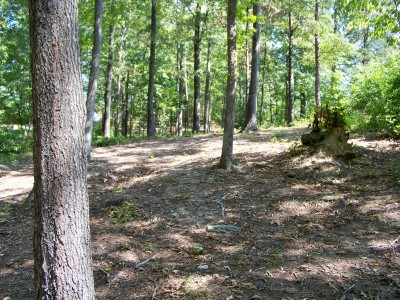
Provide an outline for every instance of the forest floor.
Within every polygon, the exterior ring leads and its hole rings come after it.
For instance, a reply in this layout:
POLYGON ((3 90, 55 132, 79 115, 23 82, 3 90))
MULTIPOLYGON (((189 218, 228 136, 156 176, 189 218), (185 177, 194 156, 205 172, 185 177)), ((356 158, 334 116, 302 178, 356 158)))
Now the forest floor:
MULTIPOLYGON (((398 142, 366 136, 354 136, 350 141, 354 146, 358 158, 348 161, 331 159, 320 154, 298 153, 289 147, 308 129, 299 127, 266 130, 251 134, 235 134, 234 149, 235 157, 240 166, 238 172, 227 172, 217 168, 222 144, 220 135, 201 135, 189 138, 148 140, 131 144, 94 149, 93 156, 98 159, 89 165, 88 179, 90 200, 93 266, 97 299, 213 299, 217 300, 246 299, 400 299, 400 146, 398 142)), ((0 166, 0 292, 0 299, 33 299, 32 218, 32 203, 26 200, 33 183, 31 160, 19 166, 0 166)))

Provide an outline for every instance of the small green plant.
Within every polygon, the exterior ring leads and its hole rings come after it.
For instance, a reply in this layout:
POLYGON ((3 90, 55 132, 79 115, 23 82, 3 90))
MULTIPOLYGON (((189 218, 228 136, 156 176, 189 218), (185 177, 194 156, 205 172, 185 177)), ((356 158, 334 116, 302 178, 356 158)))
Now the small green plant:
POLYGON ((154 245, 152 244, 154 243, 148 242, 146 244, 146 248, 145 246, 146 251, 153 252, 155 249, 154 245))
POLYGON ((269 256, 264 258, 265 261, 267 262, 268 266, 272 268, 276 268, 282 266, 285 260, 285 258, 283 254, 281 253, 274 253, 269 256))
POLYGON ((0 206, 0 224, 3 223, 5 223, 7 220, 7 215, 11 212, 12 208, 11 204, 7 203, 6 203, 0 206))
POLYGON ((305 148, 298 142, 294 142, 289 148, 289 152, 291 156, 297 156, 302 154, 303 152, 304 154, 305 148))
POLYGON ((10 203, 6 203, 1 206, 0 207, 0 212, 2 212, 7 213, 7 214, 11 212, 12 208, 12 207, 10 203))
POLYGON ((159 154, 155 152, 150 152, 148 155, 149 158, 155 158, 159 156, 159 154))
POLYGON ((270 142, 275 143, 279 143, 279 139, 277 135, 273 135, 275 136, 271 137, 270 142))
POLYGON ((163 266, 161 269, 161 272, 164 274, 168 274, 169 272, 169 268, 167 266, 163 266))
POLYGON ((400 169, 398 169, 395 173, 394 175, 395 179, 399 185, 400 183, 400 169))
POLYGON ((195 244, 194 246, 193 244, 193 249, 194 253, 200 255, 204 253, 204 249, 202 245, 200 244, 195 244))
POLYGON ((136 215, 137 209, 136 205, 135 205, 131 203, 125 202, 120 206, 111 206, 108 208, 110 212, 111 222, 114 224, 122 224, 131 221, 134 217, 136 215))
POLYGON ((236 257, 238 264, 243 264, 246 258, 246 255, 244 253, 238 252, 237 254, 236 252, 236 257))

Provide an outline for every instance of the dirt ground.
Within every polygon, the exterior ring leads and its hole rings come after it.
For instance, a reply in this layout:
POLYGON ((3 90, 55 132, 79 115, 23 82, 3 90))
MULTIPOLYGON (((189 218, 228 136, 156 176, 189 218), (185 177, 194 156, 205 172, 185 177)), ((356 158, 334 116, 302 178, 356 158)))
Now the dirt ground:
MULTIPOLYGON (((272 299, 400 299, 400 184, 399 180, 400 146, 398 142, 362 136, 351 139, 358 157, 352 161, 334 160, 317 153, 311 156, 307 154, 291 155, 289 148, 307 130, 303 128, 282 128, 250 134, 235 135, 234 155, 241 167, 238 172, 227 172, 217 168, 222 144, 220 135, 202 135, 190 138, 149 140, 132 144, 95 149, 93 155, 97 160, 89 165, 88 179, 91 211, 91 225, 94 275, 97 299, 272 299), (212 229, 231 230, 216 232, 212 229)), ((0 281, 0 299, 33 299, 32 220, 32 204, 26 200, 33 183, 31 161, 18 166, 0 166, 0 281)))

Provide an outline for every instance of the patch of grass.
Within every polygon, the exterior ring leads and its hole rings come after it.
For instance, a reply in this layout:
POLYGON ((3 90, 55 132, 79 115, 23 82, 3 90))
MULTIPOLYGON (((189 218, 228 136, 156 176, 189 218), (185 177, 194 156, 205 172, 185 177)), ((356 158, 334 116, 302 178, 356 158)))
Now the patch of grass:
POLYGON ((395 179, 399 185, 400 183, 400 167, 395 173, 394 175, 395 179))
POLYGON ((160 155, 156 152, 150 152, 148 155, 149 158, 156 158, 160 155))
POLYGON ((137 212, 137 206, 131 203, 125 202, 120 206, 110 206, 108 209, 110 213, 111 221, 112 224, 121 224, 126 223, 132 220, 135 216, 137 212))
POLYGON ((271 137, 270 142, 275 143, 279 143, 279 139, 278 136, 274 135, 275 136, 271 137))
POLYGON ((3 223, 7 222, 7 218, 9 213, 11 212, 12 208, 11 204, 7 203, 6 203, 0 206, 0 224, 3 223))
POLYGON ((285 261, 285 258, 283 254, 281 253, 274 253, 270 255, 263 258, 263 260, 268 264, 266 265, 270 268, 277 268, 282 266, 285 261))
POLYGON ((245 263, 246 255, 244 253, 238 252, 235 256, 238 263, 239 264, 243 264, 245 263))
POLYGON ((288 149, 291 156, 296 156, 300 155, 304 153, 306 149, 303 147, 301 143, 297 142, 295 142, 288 149))
POLYGON ((109 138, 100 136, 97 136, 93 138, 92 142, 92 146, 95 147, 104 147, 116 145, 121 145, 128 144, 142 140, 148 138, 146 137, 135 136, 131 138, 130 138, 122 136, 109 138))

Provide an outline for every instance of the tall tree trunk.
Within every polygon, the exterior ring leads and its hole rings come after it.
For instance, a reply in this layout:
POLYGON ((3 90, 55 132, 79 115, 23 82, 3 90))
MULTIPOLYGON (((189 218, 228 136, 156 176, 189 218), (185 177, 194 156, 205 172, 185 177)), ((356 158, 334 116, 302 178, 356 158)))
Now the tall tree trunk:
POLYGON ((148 107, 147 111, 148 115, 147 122, 147 136, 152 137, 156 135, 155 119, 154 106, 154 92, 155 74, 156 54, 155 49, 156 51, 156 39, 157 23, 156 25, 157 19, 157 0, 152 0, 151 23, 151 40, 150 53, 149 72, 148 95, 148 107))
MULTIPOLYGON (((135 93, 133 92, 130 103, 129 104, 129 137, 132 138, 133 132, 134 111, 135 99, 135 93)), ((136 83, 136 78, 137 74, 136 65, 134 65, 133 79, 132 80, 133 85, 137 84, 136 83)))
POLYGON ((83 99, 78 37, 78 9, 76 0, 64 1, 46 1, 30 0, 29 4, 30 12, 30 31, 32 86, 34 129, 34 235, 33 241, 34 265, 35 299, 64 299, 95 300, 94 285, 91 261, 89 214, 89 206, 87 193, 86 174, 85 127, 86 111, 83 99))
POLYGON ((263 122, 264 105, 265 93, 265 78, 267 59, 267 43, 265 43, 264 54, 264 58, 262 74, 262 78, 261 95, 261 102, 260 115, 259 120, 260 118, 260 123, 262 126, 263 122))
POLYGON ((251 72, 251 76, 249 90, 249 94, 246 105, 246 114, 245 125, 243 130, 248 131, 257 131, 257 103, 258 87, 259 67, 260 45, 260 25, 258 20, 261 9, 260 3, 255 3, 257 4, 253 4, 253 15, 257 17, 257 18, 253 25, 254 29, 252 40, 252 55, 251 72))
POLYGON ((120 116, 121 94, 121 81, 122 77, 121 75, 122 69, 121 71, 123 64, 124 66, 124 57, 123 50, 125 39, 126 27, 123 27, 121 33, 121 39, 119 45, 119 60, 118 65, 119 69, 117 79, 117 86, 116 105, 116 109, 114 123, 114 137, 118 137, 119 136, 120 116))
POLYGON ((237 59, 236 46, 236 14, 237 0, 229 0, 227 6, 227 39, 228 71, 226 105, 224 123, 224 130, 222 152, 220 160, 220 166, 225 169, 230 169, 234 167, 233 156, 233 139, 235 120, 236 92, 236 63, 237 59))
POLYGON ((321 105, 320 84, 320 43, 319 32, 320 10, 320 5, 319 0, 315 0, 315 20, 317 24, 317 26, 315 36, 315 103, 316 107, 320 107, 321 105))
POLYGON ((93 43, 91 64, 87 97, 86 106, 87 112, 87 116, 85 128, 85 140, 86 152, 87 160, 90 161, 92 159, 91 154, 91 147, 93 126, 96 95, 98 77, 100 60, 101 45, 101 41, 102 17, 102 0, 95 0, 95 15, 94 22, 93 43))
POLYGON ((249 40, 247 36, 248 35, 249 23, 249 15, 250 7, 249 5, 246 9, 246 16, 245 35, 246 36, 245 43, 245 90, 244 107, 245 107, 248 100, 249 94, 249 83, 251 74, 250 71, 250 59, 249 40))
POLYGON ((208 44, 207 59, 207 72, 206 76, 205 95, 204 118, 204 132, 209 134, 210 130, 210 113, 211 95, 210 91, 211 81, 211 54, 212 38, 209 38, 208 44))
MULTIPOLYGON (((184 120, 185 126, 185 131, 188 131, 189 125, 189 89, 187 72, 186 63, 186 53, 185 53, 183 59, 183 71, 184 75, 185 93, 185 122, 184 120)), ((185 48, 185 52, 186 52, 186 46, 185 48)))
POLYGON ((176 68, 177 72, 176 81, 176 86, 177 98, 178 108, 176 116, 176 129, 175 134, 178 136, 182 136, 183 126, 182 121, 183 101, 184 93, 184 89, 183 68, 184 68, 183 63, 183 46, 178 44, 177 49, 177 55, 176 68))
POLYGON ((122 134, 125 138, 126 137, 128 136, 128 132, 129 114, 129 87, 130 73, 128 69, 127 73, 127 77, 125 85, 125 91, 124 98, 125 98, 123 106, 122 117, 122 134))
POLYGON ((285 120, 288 125, 292 125, 294 121, 294 77, 293 54, 293 38, 294 30, 292 20, 292 14, 293 13, 289 12, 288 17, 288 26, 289 24, 288 33, 288 67, 287 90, 287 99, 285 112, 285 120))
POLYGON ((109 41, 108 60, 106 78, 106 88, 104 97, 105 105, 103 117, 103 127, 102 125, 103 132, 103 136, 109 138, 110 136, 111 111, 111 93, 112 85, 113 67, 114 49, 113 51, 114 43, 114 33, 115 29, 114 25, 110 25, 110 37, 109 41))
POLYGON ((200 69, 200 56, 201 36, 200 32, 201 28, 201 10, 199 2, 198 2, 196 7, 195 24, 194 48, 194 95, 193 118, 193 123, 192 132, 200 132, 200 108, 201 95, 200 73, 199 75, 200 69))

